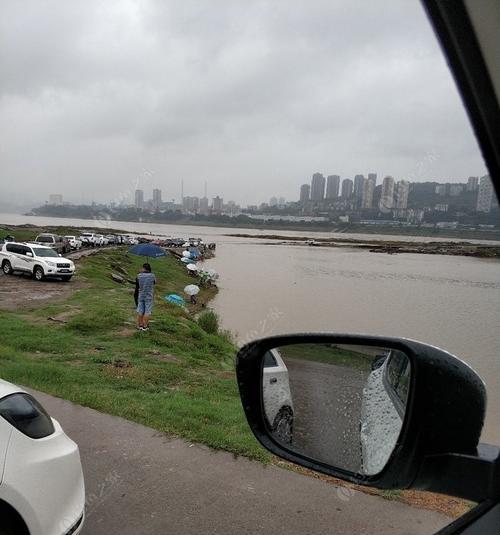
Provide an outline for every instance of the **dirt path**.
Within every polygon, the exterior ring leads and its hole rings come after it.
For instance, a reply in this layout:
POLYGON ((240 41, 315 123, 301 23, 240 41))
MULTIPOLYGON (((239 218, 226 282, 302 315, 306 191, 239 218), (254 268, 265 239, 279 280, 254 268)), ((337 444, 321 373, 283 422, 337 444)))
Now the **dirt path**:
MULTIPOLYGON (((78 278, 78 270, 70 282, 63 282, 59 280, 45 280, 40 282, 35 280, 29 275, 17 273, 6 277, 0 269, 0 310, 15 310, 23 308, 30 308, 38 306, 43 303, 61 300, 67 297, 76 290, 84 287, 86 285, 78 278)), ((66 254, 66 257, 75 261, 78 267, 78 260, 103 250, 103 248, 90 248, 66 254)), ((107 251, 114 247, 106 247, 107 251)))

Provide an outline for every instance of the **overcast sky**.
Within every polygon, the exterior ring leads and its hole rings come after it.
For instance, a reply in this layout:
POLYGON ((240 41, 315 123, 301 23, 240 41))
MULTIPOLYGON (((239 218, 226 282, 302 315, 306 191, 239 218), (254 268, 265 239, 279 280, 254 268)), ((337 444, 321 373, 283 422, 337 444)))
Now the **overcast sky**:
POLYGON ((485 167, 454 84, 419 2, 410 0, 380 0, 376 2, 345 0, 222 0, 12 1, 0 0, 0 153, 1 163, 0 200, 45 201, 50 193, 62 193, 67 201, 129 201, 136 187, 143 188, 148 199, 154 186, 163 189, 163 199, 179 198, 183 179, 185 195, 202 195, 207 180, 209 197, 219 194, 243 204, 261 202, 274 195, 296 200, 300 184, 309 181, 314 171, 351 178, 358 173, 378 172, 379 180, 388 173, 397 179, 449 181, 485 174, 485 167))

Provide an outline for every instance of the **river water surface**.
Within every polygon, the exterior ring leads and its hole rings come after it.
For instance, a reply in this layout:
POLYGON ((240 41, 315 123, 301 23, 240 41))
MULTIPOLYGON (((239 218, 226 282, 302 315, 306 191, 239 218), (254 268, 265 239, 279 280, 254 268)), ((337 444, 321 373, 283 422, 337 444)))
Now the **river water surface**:
MULTIPOLYGON (((212 304, 221 316, 224 327, 232 330, 240 343, 262 336, 298 331, 356 332, 408 337, 436 345, 458 356, 471 365, 485 380, 488 392, 488 413, 482 440, 500 445, 500 261, 456 256, 402 254, 390 255, 349 248, 324 248, 287 245, 269 245, 266 240, 230 237, 224 234, 241 232, 259 234, 250 230, 137 223, 109 222, 110 227, 131 231, 176 236, 194 236, 217 242, 216 258, 205 263, 220 273, 220 291, 212 304)), ((71 225, 86 227, 103 226, 103 222, 0 215, 0 223, 71 225)), ((278 231, 283 235, 304 235, 308 233, 278 231)), ((314 234, 332 236, 325 233, 314 234)))

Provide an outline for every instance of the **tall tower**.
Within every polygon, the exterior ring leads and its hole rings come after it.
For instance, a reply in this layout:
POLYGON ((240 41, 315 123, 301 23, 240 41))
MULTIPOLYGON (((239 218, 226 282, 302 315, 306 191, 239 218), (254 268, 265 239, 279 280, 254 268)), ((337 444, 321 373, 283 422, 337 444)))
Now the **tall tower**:
POLYGON ((152 203, 153 209, 157 210, 160 209, 162 202, 162 193, 160 189, 153 189, 153 196, 152 203))
POLYGON ((395 182, 393 176, 386 176, 382 183, 382 189, 380 201, 379 206, 380 211, 386 213, 392 210, 394 203, 394 190, 395 182))
POLYGON ((326 200, 330 200, 338 198, 339 194, 340 182, 340 175, 330 175, 327 177, 326 196, 326 200))
POLYGON ((375 183, 372 179, 364 180, 360 206, 362 210, 363 209, 371 209, 373 206, 373 200, 375 188, 375 183))
POLYGON ((353 181, 347 178, 342 181, 341 193, 341 197, 344 199, 348 199, 352 197, 353 191, 353 181))
POLYGON ((144 207, 144 191, 138 188, 135 192, 135 207, 138 209, 143 209, 144 207))
POLYGON ((401 180, 396 184, 395 207, 398 209, 406 209, 408 205, 408 200, 410 185, 409 181, 401 180))
POLYGON ((300 197, 299 202, 301 203, 305 203, 310 200, 310 192, 311 188, 309 184, 302 184, 300 188, 300 197))
POLYGON ((494 195, 493 185, 488 174, 480 178, 479 184, 478 195, 477 200, 476 211, 479 212, 489 213, 491 209, 494 195))
POLYGON ((311 188, 311 200, 316 202, 324 200, 325 192, 325 177, 320 173, 316 173, 312 175, 311 188))

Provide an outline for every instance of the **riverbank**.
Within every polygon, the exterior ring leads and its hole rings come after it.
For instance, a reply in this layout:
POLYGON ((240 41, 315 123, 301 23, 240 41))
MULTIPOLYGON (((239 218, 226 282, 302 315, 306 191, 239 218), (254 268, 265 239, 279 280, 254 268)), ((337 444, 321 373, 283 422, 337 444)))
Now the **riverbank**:
MULTIPOLYGON (((180 217, 161 219, 145 216, 138 218, 122 218, 115 220, 120 222, 143 223, 188 226, 202 226, 218 228, 237 228, 264 231, 296 231, 317 233, 322 232, 353 234, 368 234, 395 235, 428 238, 438 238, 468 240, 489 240, 496 241, 500 240, 500 229, 460 228, 461 229, 399 225, 378 225, 355 223, 338 224, 327 222, 323 223, 307 222, 302 223, 278 221, 243 221, 237 217, 222 216, 216 219, 205 217, 180 217)), ((85 216, 85 214, 59 215, 55 213, 39 213, 38 216, 64 219, 79 218, 93 221, 100 220, 104 222, 110 220, 104 217, 85 216)), ((25 217, 33 217, 28 213, 25 217)))
MULTIPOLYGON (((216 292, 216 288, 205 288, 200 292, 197 305, 187 305, 186 309, 165 302, 161 297, 170 292, 181 293, 184 286, 193 282, 182 265, 171 256, 150 261, 158 280, 156 301, 150 333, 136 331, 133 298, 133 285, 115 283, 110 276, 118 264, 126 272, 125 277, 133 279, 145 259, 129 255, 122 249, 110 249, 82 259, 78 262, 78 272, 71 283, 46 282, 38 283, 44 293, 50 285, 73 286, 75 290, 71 295, 55 296, 29 303, 20 302, 16 310, 0 310, 0 375, 7 380, 29 386, 98 410, 133 420, 165 432, 210 446, 268 462, 270 457, 255 441, 243 418, 234 375, 234 357, 236 348, 226 333, 207 333, 195 318, 216 292)), ((15 275, 8 280, 17 280, 22 284, 24 277, 15 275)))
POLYGON ((464 242, 413 242, 390 240, 376 240, 348 238, 322 238, 268 234, 255 235, 251 234, 234 233, 227 236, 234 237, 270 240, 266 245, 287 245, 317 247, 343 247, 367 249, 371 252, 393 254, 404 253, 461 256, 466 256, 484 258, 500 258, 500 246, 496 245, 475 244, 464 242))

